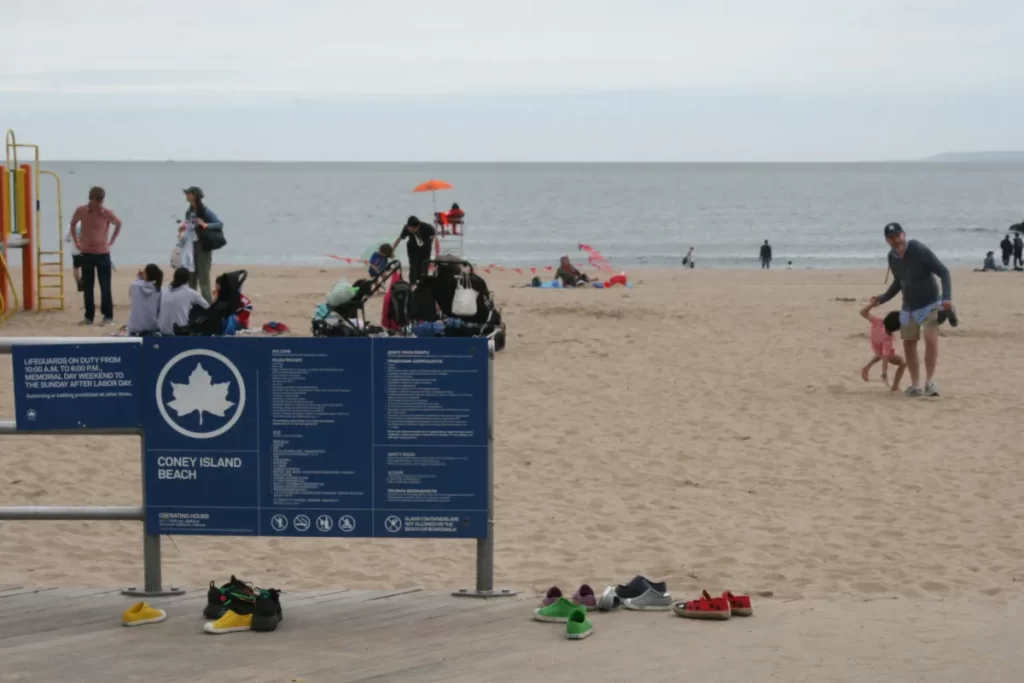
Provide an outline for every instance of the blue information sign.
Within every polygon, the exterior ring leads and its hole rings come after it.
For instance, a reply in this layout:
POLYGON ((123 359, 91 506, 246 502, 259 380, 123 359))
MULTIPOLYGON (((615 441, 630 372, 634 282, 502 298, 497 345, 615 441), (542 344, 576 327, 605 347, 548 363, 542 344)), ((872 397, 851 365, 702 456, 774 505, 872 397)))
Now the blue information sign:
POLYGON ((137 428, 141 426, 140 408, 141 392, 140 382, 142 349, 140 344, 111 342, 91 344, 16 345, 12 351, 16 416, 16 429, 30 431, 47 431, 51 430, 137 428))
POLYGON ((144 340, 144 401, 146 528, 149 534, 482 538, 486 536, 488 467, 488 348, 486 339, 346 338, 318 339, 163 337, 144 340))

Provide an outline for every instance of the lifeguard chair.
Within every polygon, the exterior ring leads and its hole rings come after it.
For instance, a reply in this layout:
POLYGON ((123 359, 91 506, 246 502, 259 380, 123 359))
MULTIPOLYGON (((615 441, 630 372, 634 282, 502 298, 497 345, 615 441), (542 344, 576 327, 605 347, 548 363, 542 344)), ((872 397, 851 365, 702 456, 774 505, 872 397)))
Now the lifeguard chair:
POLYGON ((5 138, 5 165, 0 165, 0 322, 14 314, 19 306, 25 310, 64 310, 64 268, 62 238, 62 212, 60 179, 55 172, 40 169, 40 154, 38 145, 18 143, 12 130, 7 130, 5 138), (40 193, 40 179, 44 174, 55 179, 56 185, 57 250, 44 250, 41 234, 41 202, 38 195, 33 199, 33 192, 40 193), (21 252, 22 294, 20 302, 15 284, 10 271, 11 253, 18 248, 21 252), (33 163, 18 164, 18 149, 31 149, 34 154, 33 163))
POLYGON ((437 237, 435 241, 435 255, 448 254, 459 257, 461 259, 465 258, 464 247, 465 215, 462 210, 443 212, 437 210, 436 201, 436 191, 442 190, 453 189, 451 184, 442 180, 431 179, 413 189, 414 193, 431 192, 433 208, 433 224, 437 232, 437 237))

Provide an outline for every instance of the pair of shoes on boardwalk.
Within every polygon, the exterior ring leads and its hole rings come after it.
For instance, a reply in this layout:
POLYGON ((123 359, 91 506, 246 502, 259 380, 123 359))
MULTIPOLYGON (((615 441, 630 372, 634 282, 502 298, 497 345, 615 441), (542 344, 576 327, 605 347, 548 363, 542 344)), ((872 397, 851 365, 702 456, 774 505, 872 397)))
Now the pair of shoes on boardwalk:
POLYGON ((587 612, 599 608, 599 602, 592 588, 587 584, 583 584, 570 598, 566 598, 558 587, 550 588, 541 602, 541 606, 535 610, 533 618, 538 621, 550 623, 566 623, 566 638, 570 640, 581 640, 589 636, 593 631, 593 624, 587 617, 587 612))
POLYGON ((283 614, 280 602, 280 591, 274 588, 261 589, 232 575, 228 583, 218 586, 212 580, 209 587, 207 604, 203 611, 203 617, 211 620, 204 625, 204 632, 212 634, 222 634, 246 631, 274 631, 283 619, 283 614))
MULTIPOLYGON (((212 634, 222 634, 246 631, 274 631, 284 616, 280 603, 280 591, 276 589, 260 589, 231 575, 230 581, 218 587, 211 581, 203 616, 210 621, 204 625, 204 632, 212 634)), ((138 602, 122 614, 121 623, 125 626, 137 626, 162 622, 167 616, 165 611, 151 606, 144 602, 138 602)))
POLYGON ((720 597, 712 597, 705 589, 699 599, 688 601, 681 601, 673 603, 672 610, 678 616, 685 618, 708 620, 727 620, 734 616, 743 617, 753 616, 753 612, 750 597, 743 595, 738 596, 726 590, 720 597))

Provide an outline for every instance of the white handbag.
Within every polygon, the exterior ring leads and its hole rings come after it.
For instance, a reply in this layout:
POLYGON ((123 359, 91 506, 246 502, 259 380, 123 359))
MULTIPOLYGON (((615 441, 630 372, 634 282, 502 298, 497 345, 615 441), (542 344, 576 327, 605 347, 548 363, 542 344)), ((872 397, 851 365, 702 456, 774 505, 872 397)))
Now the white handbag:
POLYGON ((471 317, 476 315, 478 311, 477 302, 477 292, 471 286, 470 278, 468 273, 463 273, 457 282, 456 288, 452 305, 452 311, 453 315, 461 317, 471 317))

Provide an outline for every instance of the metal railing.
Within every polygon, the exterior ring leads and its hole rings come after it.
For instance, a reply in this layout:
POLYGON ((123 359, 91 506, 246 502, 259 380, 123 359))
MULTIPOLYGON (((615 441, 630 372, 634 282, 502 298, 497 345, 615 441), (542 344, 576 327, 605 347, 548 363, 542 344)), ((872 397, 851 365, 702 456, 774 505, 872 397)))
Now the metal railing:
MULTIPOLYGON (((161 540, 159 535, 145 533, 145 480, 146 476, 145 453, 145 437, 142 429, 84 429, 41 431, 16 431, 16 421, 4 420, 0 422, 0 435, 90 435, 134 435, 140 437, 140 462, 142 470, 142 506, 67 507, 59 506, 34 506, 0 507, 0 520, 59 520, 82 521, 126 520, 143 522, 144 590, 133 588, 122 591, 123 595, 143 597, 182 595, 184 591, 174 587, 164 590, 162 586, 161 561, 161 540)), ((485 598, 515 596, 517 591, 505 589, 495 590, 493 583, 494 561, 494 421, 493 366, 495 351, 494 340, 489 340, 488 384, 490 395, 488 403, 488 464, 486 537, 477 539, 475 590, 464 589, 453 592, 452 596, 485 598)), ((14 346, 59 344, 66 345, 125 343, 141 344, 143 339, 139 337, 0 337, 0 355, 11 354, 14 346)))
MULTIPOLYGON (((44 435, 135 435, 140 437, 140 447, 143 482, 143 504, 139 506, 24 506, 0 507, 0 520, 12 521, 17 520, 116 521, 143 521, 143 543, 144 581, 142 590, 132 587, 121 592, 125 595, 136 597, 152 597, 184 594, 183 590, 172 587, 166 590, 162 587, 161 540, 159 535, 145 534, 145 487, 144 438, 141 429, 102 430, 90 429, 31 432, 17 431, 15 421, 0 421, 0 435, 12 435, 25 436, 37 434, 44 435)), ((73 338, 63 337, 28 337, 24 338, 0 337, 0 354, 10 354, 15 345, 118 343, 141 343, 142 338, 126 337, 73 338)))

